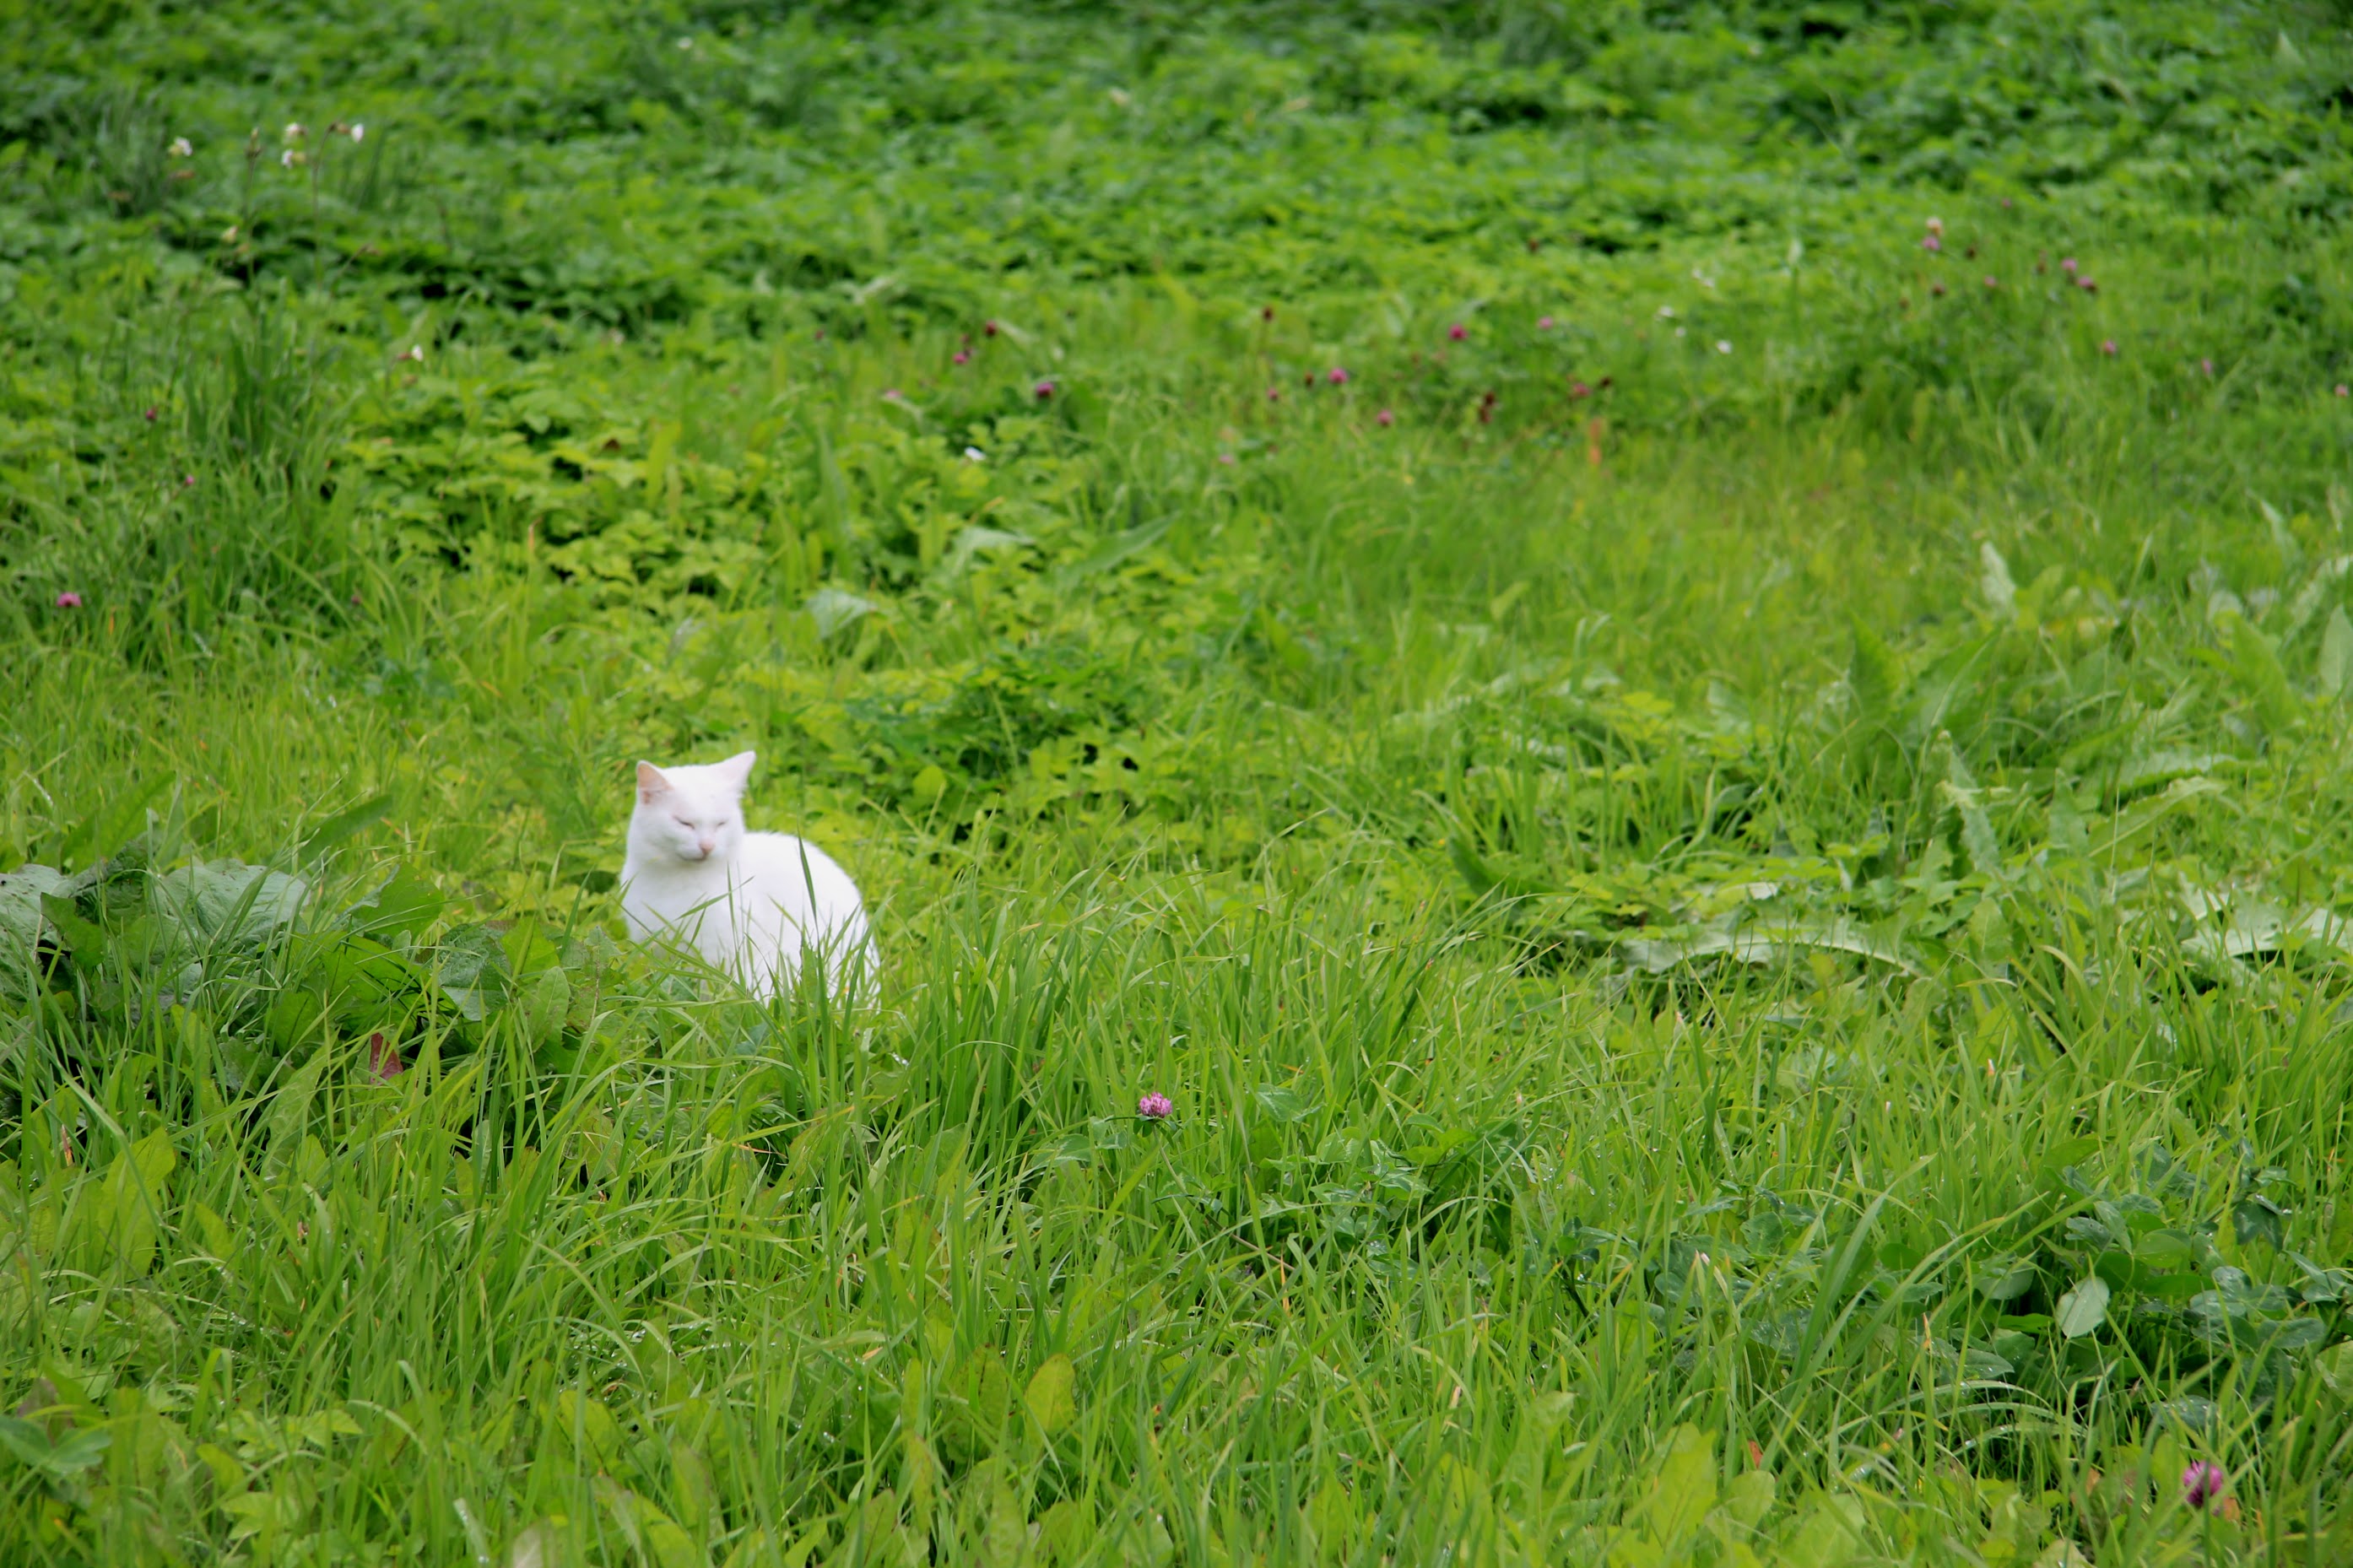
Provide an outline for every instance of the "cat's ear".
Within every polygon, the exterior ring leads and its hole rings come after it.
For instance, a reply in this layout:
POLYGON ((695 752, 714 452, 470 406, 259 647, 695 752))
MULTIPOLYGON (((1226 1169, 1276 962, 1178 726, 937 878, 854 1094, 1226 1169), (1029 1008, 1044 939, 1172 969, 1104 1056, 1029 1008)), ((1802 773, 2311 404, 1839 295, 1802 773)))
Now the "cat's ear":
POLYGON ((641 761, 637 764, 637 789, 638 800, 645 804, 650 804, 668 794, 673 787, 670 779, 658 768, 651 763, 641 761))
POLYGON ((740 795, 747 784, 750 773, 756 762, 756 752, 745 751, 712 766, 712 773, 740 795))

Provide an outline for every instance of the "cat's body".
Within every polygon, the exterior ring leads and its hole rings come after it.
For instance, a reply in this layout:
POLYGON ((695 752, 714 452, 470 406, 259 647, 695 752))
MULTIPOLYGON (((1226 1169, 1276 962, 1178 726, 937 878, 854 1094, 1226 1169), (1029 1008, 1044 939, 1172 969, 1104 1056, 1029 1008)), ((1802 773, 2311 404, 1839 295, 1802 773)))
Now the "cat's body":
POLYGON ((817 847, 791 836, 744 831, 740 800, 756 754, 747 752, 716 764, 660 769, 641 762, 621 884, 623 911, 633 939, 688 948, 761 996, 770 996, 792 980, 807 954, 818 954, 835 988, 871 986, 876 959, 859 889, 844 869, 817 847))

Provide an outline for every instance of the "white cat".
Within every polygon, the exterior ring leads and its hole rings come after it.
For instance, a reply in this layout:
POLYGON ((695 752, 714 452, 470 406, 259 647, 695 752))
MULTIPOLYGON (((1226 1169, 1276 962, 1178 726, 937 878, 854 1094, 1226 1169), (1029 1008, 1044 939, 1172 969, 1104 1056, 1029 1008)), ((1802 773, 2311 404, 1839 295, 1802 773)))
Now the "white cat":
POLYGON ((818 953, 838 992, 854 980, 862 994, 870 992, 876 956, 858 888, 841 867, 815 846, 787 835, 745 832, 740 801, 757 755, 746 751, 716 764, 660 769, 640 761, 621 883, 622 909, 633 939, 689 947, 765 998, 794 978, 806 954, 818 953))

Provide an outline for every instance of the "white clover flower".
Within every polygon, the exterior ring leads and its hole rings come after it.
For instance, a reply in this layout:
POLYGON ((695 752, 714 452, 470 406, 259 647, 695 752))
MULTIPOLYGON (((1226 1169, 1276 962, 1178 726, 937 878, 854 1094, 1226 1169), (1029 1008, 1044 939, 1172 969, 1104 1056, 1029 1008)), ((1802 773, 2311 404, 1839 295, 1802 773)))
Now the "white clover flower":
POLYGON ((348 133, 353 142, 356 144, 363 140, 364 133, 364 124, 358 122, 353 122, 351 126, 348 133))
POLYGON ((282 139, 290 142, 298 142, 305 138, 308 133, 307 130, 301 122, 288 122, 282 131, 282 139))
POLYGON ((188 138, 183 136, 174 138, 170 144, 168 150, 169 155, 175 158, 185 158, 193 156, 193 147, 188 138))

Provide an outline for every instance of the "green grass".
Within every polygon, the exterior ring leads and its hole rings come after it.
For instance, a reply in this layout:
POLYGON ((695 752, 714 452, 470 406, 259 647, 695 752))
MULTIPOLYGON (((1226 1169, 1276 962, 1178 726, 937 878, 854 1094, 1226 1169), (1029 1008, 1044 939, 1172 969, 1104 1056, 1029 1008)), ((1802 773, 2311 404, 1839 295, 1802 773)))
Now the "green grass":
POLYGON ((2353 1211, 2339 1155, 2353 1096, 2353 647, 2346 17, 2340 6, 2127 5, 767 8, 111 7, 0 37, 0 1542, 9 1563, 2337 1563, 2353 1559, 2353 1211), (879 912, 881 995, 849 1016, 814 989, 765 1008, 628 949, 614 894, 631 764, 751 748, 754 825, 809 834, 854 870, 879 912), (2227 1506, 2184 1500, 2192 1460, 2228 1471, 2227 1506))

